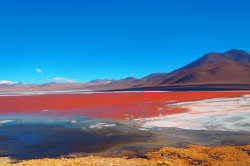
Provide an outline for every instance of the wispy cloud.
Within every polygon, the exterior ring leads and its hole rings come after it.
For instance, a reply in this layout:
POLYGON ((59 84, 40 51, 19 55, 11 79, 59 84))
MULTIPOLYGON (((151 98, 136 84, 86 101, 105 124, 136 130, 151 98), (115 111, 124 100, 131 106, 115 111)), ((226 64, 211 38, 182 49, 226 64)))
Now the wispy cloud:
POLYGON ((37 68, 36 71, 38 73, 43 73, 43 71, 39 68, 37 68))
POLYGON ((55 83, 74 83, 77 81, 74 79, 65 78, 59 77, 53 77, 55 78, 47 79, 47 81, 57 82, 55 83))
POLYGON ((17 84, 18 82, 7 80, 0 80, 0 84, 17 84))

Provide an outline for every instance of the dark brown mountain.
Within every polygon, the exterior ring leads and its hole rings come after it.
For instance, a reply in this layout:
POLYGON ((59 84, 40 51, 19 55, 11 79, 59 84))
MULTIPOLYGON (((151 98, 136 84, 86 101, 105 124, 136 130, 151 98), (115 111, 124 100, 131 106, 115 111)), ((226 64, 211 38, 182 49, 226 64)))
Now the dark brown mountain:
POLYGON ((62 84, 50 83, 52 84, 30 85, 23 84, 5 85, 0 85, 0 91, 21 91, 54 90, 119 90, 123 89, 132 90, 200 90, 209 89, 207 90, 218 89, 222 90, 229 89, 250 89, 250 54, 242 50, 233 49, 224 53, 217 53, 213 52, 207 54, 195 61, 185 66, 170 73, 154 73, 140 79, 131 77, 119 80, 96 80, 86 83, 62 84))
POLYGON ((236 49, 223 53, 210 53, 187 65, 180 69, 174 71, 164 78, 160 84, 160 85, 173 84, 250 84, 250 54, 244 51, 240 50, 234 50, 236 49))
MULTIPOLYGON (((123 81, 121 88, 118 82, 113 82, 111 88, 117 89, 122 88, 135 89, 145 88, 149 87, 154 89, 158 87, 166 87, 166 89, 173 87, 185 87, 189 86, 194 87, 200 86, 204 87, 220 87, 221 90, 225 86, 235 89, 241 89, 242 85, 244 85, 245 90, 245 84, 249 90, 250 88, 250 54, 242 50, 233 49, 224 53, 217 53, 213 52, 207 54, 195 61, 187 65, 168 74, 166 73, 157 73, 151 74, 143 78, 131 81, 127 83, 123 81)), ((103 87, 104 89, 108 87, 103 87)), ((110 89, 110 87, 107 88, 110 89)))

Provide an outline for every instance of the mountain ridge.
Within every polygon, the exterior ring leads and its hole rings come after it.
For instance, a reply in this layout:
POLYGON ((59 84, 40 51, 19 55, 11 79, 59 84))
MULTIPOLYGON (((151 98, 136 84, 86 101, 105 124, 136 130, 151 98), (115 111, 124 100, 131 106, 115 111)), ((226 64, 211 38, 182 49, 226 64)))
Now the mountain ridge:
POLYGON ((111 90, 134 89, 142 88, 144 89, 148 87, 154 88, 169 87, 181 87, 179 88, 196 85, 196 89, 199 85, 201 87, 205 85, 210 86, 216 86, 221 85, 221 87, 231 85, 235 89, 241 85, 246 85, 246 89, 250 89, 250 54, 243 50, 233 49, 223 53, 219 53, 213 52, 208 53, 194 61, 184 66, 169 73, 153 73, 141 78, 128 77, 123 79, 117 80, 99 79, 91 81, 86 83, 56 84, 50 84, 30 85, 22 84, 14 85, 16 84, 8 85, 0 85, 0 91, 14 91, 27 90, 25 91, 34 90, 111 90))

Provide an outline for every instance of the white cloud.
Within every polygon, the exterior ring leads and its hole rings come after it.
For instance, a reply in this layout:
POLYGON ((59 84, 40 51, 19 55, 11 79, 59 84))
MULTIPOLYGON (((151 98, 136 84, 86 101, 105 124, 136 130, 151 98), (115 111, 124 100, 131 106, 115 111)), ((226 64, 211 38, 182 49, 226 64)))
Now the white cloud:
POLYGON ((74 83, 77 81, 74 79, 65 78, 59 77, 53 77, 55 78, 48 79, 48 81, 52 81, 58 83, 74 83))
POLYGON ((18 82, 7 80, 0 80, 0 84, 17 84, 18 82))
POLYGON ((42 73, 42 70, 38 68, 36 70, 37 73, 42 73))

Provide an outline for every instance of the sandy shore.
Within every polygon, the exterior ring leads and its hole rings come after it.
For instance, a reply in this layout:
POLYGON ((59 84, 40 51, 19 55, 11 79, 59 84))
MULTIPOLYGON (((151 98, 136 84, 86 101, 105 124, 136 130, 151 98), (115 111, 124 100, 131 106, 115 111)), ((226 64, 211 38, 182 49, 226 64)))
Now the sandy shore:
POLYGON ((230 146, 212 147, 194 146, 194 145, 187 148, 179 148, 165 147, 156 152, 147 153, 144 158, 128 158, 125 156, 121 158, 114 158, 94 157, 94 156, 78 158, 68 158, 48 159, 30 160, 22 161, 18 162, 5 157, 0 158, 0 162, 1 166, 50 166, 104 166, 149 166, 160 165, 181 166, 196 165, 205 166, 211 166, 215 165, 220 166, 230 166, 234 165, 241 166, 246 166, 250 165, 250 145, 244 146, 230 146))

